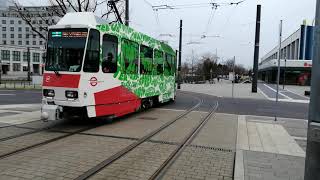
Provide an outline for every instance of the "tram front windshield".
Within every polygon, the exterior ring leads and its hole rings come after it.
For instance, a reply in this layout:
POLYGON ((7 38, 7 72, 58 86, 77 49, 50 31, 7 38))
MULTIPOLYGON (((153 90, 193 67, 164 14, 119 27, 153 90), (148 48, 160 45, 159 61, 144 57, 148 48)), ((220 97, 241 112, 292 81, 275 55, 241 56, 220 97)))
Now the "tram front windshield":
POLYGON ((72 72, 79 72, 81 69, 85 47, 87 37, 88 33, 88 29, 54 29, 49 31, 48 43, 47 48, 47 59, 46 63, 45 70, 59 72, 59 71, 72 72))

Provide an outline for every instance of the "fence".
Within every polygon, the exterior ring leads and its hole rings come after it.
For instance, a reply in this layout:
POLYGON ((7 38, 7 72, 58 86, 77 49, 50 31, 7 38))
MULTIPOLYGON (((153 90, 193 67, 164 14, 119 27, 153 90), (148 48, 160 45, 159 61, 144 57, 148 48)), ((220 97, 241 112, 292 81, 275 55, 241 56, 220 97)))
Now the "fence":
POLYGON ((25 81, 19 81, 21 82, 15 81, 2 81, 0 85, 0 89, 41 89, 42 87, 42 85, 40 84, 36 84, 31 82, 25 81))

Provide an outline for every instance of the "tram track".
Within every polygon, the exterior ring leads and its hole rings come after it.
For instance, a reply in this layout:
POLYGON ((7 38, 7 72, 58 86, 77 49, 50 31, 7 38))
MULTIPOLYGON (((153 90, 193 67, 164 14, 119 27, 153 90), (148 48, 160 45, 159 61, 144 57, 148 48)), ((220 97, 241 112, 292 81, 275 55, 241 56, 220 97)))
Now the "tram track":
MULTIPOLYGON (((148 142, 152 142, 151 138, 153 137, 160 132, 176 122, 189 114, 202 105, 204 101, 200 99, 197 97, 198 101, 199 100, 198 104, 183 113, 171 121, 168 122, 156 130, 146 135, 117 153, 93 167, 81 175, 76 178, 75 180, 82 180, 87 179, 93 176, 101 171, 105 168, 135 149, 136 149, 143 143, 148 142)), ((169 159, 165 161, 165 164, 160 166, 160 168, 154 173, 158 172, 155 177, 157 177, 159 172, 160 173, 164 171, 161 169, 167 168, 168 164, 169 164, 182 152, 184 148, 190 144, 190 143, 199 132, 206 123, 212 116, 214 114, 215 114, 218 107, 218 103, 216 103, 214 107, 212 107, 211 111, 201 120, 199 124, 197 124, 187 136, 181 142, 177 144, 178 148, 174 150, 172 154, 167 158, 169 159)))
POLYGON ((63 135, 62 135, 45 141, 38 143, 22 148, 12 151, 11 152, 0 155, 0 160, 6 158, 23 152, 28 151, 41 146, 57 141, 74 135, 79 134, 81 133, 95 128, 99 126, 95 125, 95 126, 83 128, 83 129, 68 133, 66 132, 62 132, 67 134, 63 135))
MULTIPOLYGON (((17 138, 33 134, 49 130, 53 128, 55 128, 53 127, 57 125, 55 124, 54 124, 44 128, 36 128, 26 127, 22 127, 20 126, 24 124, 20 124, 18 125, 12 125, 5 128, 15 128, 19 129, 30 130, 30 131, 22 133, 19 133, 15 135, 2 138, 0 138, 0 142, 1 142, 17 138)), ((39 119, 38 121, 40 121, 39 119)), ((27 124, 26 122, 25 124, 27 124)))

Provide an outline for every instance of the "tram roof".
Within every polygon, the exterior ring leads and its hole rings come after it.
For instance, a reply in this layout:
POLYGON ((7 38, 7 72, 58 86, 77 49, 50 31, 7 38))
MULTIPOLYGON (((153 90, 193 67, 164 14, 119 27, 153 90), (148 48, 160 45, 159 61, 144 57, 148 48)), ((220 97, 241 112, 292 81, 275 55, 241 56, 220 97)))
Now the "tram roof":
POLYGON ((111 22, 109 21, 101 18, 97 16, 92 12, 73 12, 65 14, 65 16, 61 18, 57 24, 57 25, 52 26, 49 28, 59 28, 67 26, 81 26, 96 27, 97 25, 104 24, 108 24, 111 22))
POLYGON ((141 43, 143 44, 147 43, 148 44, 152 46, 150 47, 155 47, 155 44, 159 44, 161 47, 161 49, 163 49, 174 54, 175 52, 169 45, 163 42, 157 40, 147 35, 140 32, 138 32, 131 28, 119 23, 114 23, 110 24, 110 21, 101 18, 97 16, 92 12, 73 12, 65 14, 60 20, 57 24, 49 27, 50 29, 71 28, 92 28, 105 29, 102 27, 117 27, 114 29, 122 29, 122 31, 118 32, 118 35, 124 36, 129 39, 133 39, 133 37, 140 37, 141 43), (130 37, 128 32, 132 32, 130 33, 130 37))

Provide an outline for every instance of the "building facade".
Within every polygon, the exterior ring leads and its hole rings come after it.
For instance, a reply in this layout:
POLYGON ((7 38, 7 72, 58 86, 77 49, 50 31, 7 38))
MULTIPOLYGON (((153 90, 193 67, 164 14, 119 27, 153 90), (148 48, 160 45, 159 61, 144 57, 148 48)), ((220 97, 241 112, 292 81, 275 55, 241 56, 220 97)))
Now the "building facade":
MULTIPOLYGON (((309 85, 310 83, 311 72, 312 62, 312 48, 314 27, 305 24, 300 26, 298 30, 292 34, 281 43, 280 58, 280 83, 304 85, 309 85)), ((276 83, 277 79, 278 63, 279 49, 279 45, 275 47, 261 59, 261 61, 259 64, 259 79, 265 82, 270 83, 276 83)))
POLYGON ((30 71, 34 74, 42 74, 42 67, 44 62, 45 54, 47 31, 48 26, 55 24, 59 20, 59 16, 55 16, 54 10, 55 6, 37 7, 23 7, 20 9, 22 13, 25 13, 30 20, 32 27, 42 34, 46 38, 43 38, 31 28, 31 27, 26 21, 22 19, 18 12, 16 12, 16 7, 12 6, 6 6, 2 5, 0 9, 0 71, 2 68, 2 74, 10 76, 24 76, 28 70, 26 65, 27 49, 30 48, 30 71))

